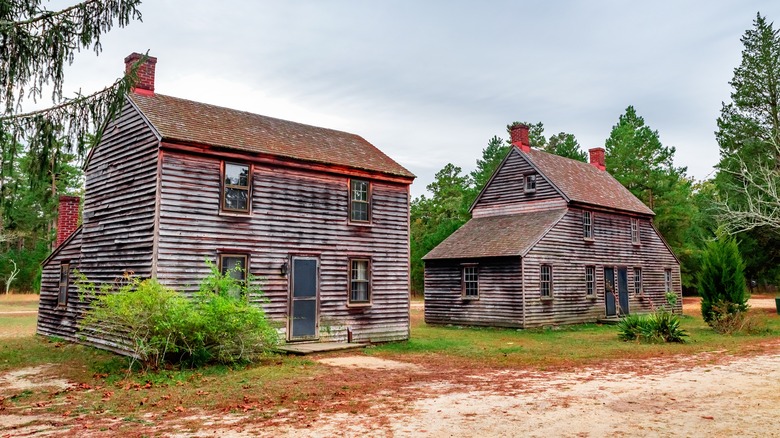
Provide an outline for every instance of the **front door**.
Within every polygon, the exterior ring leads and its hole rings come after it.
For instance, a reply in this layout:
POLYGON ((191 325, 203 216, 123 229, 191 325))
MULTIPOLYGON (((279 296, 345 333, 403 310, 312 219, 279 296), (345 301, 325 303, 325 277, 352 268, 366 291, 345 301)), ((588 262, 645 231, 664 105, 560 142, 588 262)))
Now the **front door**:
POLYGON ((616 307, 614 291, 614 269, 610 267, 605 267, 604 270, 605 290, 605 294, 606 316, 616 316, 616 307))
POLYGON ((290 296, 290 307, 288 340, 297 340, 316 339, 318 334, 318 259, 311 257, 292 257, 290 296))
POLYGON ((628 291, 627 272, 627 268, 623 267, 618 268, 618 291, 620 310, 621 314, 625 315, 629 315, 629 298, 628 291))

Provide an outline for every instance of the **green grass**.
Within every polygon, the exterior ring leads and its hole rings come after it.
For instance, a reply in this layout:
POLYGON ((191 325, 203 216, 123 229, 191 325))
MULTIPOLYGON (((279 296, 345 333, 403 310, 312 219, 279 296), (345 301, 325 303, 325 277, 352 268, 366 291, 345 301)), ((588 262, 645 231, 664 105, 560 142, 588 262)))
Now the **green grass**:
POLYGON ((770 337, 777 337, 780 333, 780 318, 755 312, 755 317, 761 320, 766 329, 758 335, 743 335, 725 336, 717 334, 698 317, 683 316, 681 325, 689 334, 685 344, 642 344, 620 341, 617 336, 617 326, 592 324, 585 324, 555 328, 526 330, 451 326, 431 326, 421 322, 421 311, 413 311, 412 338, 408 341, 381 345, 368 351, 372 354, 396 358, 420 356, 420 360, 443 362, 452 361, 478 363, 488 366, 531 366, 545 368, 552 366, 574 366, 614 359, 629 358, 642 358, 675 354, 693 354, 704 351, 725 350, 737 353, 770 337))

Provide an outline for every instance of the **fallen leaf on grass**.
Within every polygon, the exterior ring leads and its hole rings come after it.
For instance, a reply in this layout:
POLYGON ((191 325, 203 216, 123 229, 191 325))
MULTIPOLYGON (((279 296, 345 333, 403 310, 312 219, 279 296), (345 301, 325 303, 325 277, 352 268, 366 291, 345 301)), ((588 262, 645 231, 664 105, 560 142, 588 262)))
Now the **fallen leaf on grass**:
POLYGON ((709 420, 714 420, 714 417, 712 416, 702 416, 701 418, 709 420))

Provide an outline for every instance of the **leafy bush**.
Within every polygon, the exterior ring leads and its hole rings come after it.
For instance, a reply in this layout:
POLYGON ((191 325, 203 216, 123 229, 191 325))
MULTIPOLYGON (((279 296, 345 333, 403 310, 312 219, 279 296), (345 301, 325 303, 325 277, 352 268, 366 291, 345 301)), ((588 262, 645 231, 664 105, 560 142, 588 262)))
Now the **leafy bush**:
POLYGON ((261 308, 251 305, 248 300, 250 296, 257 297, 262 293, 252 285, 251 277, 245 282, 234 280, 229 273, 223 274, 210 264, 210 274, 201 283, 199 292, 191 299, 161 284, 155 279, 142 280, 127 276, 125 284, 115 290, 108 284, 97 290, 82 277, 79 286, 83 296, 94 299, 91 307, 79 324, 83 332, 111 340, 128 349, 132 356, 130 367, 136 360, 147 369, 157 369, 166 363, 199 366, 209 362, 230 363, 250 361, 270 351, 278 342, 278 335, 261 308))
POLYGON ((744 273, 744 264, 735 239, 721 234, 718 238, 708 243, 702 257, 701 269, 697 276, 699 293, 701 297, 701 309, 704 320, 712 327, 714 321, 721 321, 724 317, 746 311, 748 295, 746 291, 746 283, 744 273))
POLYGON ((688 336, 686 332, 680 327, 680 321, 678 316, 662 309, 650 314, 644 315, 629 315, 622 319, 618 326, 618 338, 624 341, 653 342, 668 342, 685 343, 684 338, 688 336))

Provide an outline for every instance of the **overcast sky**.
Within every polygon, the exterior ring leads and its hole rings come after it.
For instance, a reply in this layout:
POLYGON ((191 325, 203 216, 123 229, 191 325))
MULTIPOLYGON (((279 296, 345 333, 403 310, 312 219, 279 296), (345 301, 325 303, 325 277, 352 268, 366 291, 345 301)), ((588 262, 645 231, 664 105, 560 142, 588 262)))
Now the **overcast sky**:
POLYGON ((506 125, 513 121, 544 122, 546 136, 563 131, 574 134, 584 149, 601 146, 626 107, 632 104, 665 145, 677 147, 675 162, 698 180, 708 177, 719 156, 714 134, 722 101, 729 100, 731 75, 741 59, 741 38, 759 12, 780 24, 780 1, 422 1, 271 1, 155 0, 142 3, 143 20, 104 36, 101 56, 84 51, 67 72, 65 90, 92 92, 114 81, 123 71, 123 58, 135 50, 157 56, 156 92, 359 134, 417 175, 412 191, 415 196, 423 193, 437 171, 450 161, 470 172, 491 136, 507 137, 506 125))

